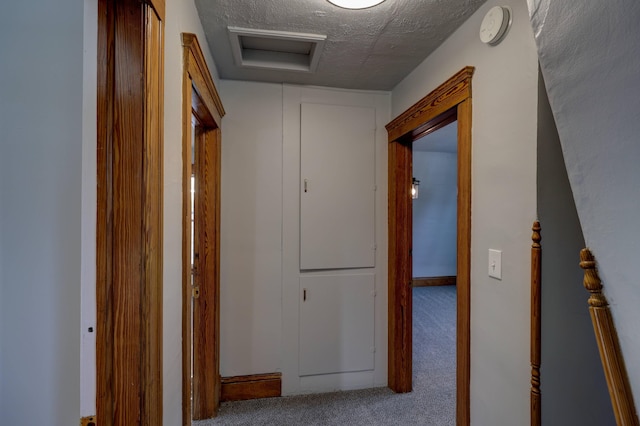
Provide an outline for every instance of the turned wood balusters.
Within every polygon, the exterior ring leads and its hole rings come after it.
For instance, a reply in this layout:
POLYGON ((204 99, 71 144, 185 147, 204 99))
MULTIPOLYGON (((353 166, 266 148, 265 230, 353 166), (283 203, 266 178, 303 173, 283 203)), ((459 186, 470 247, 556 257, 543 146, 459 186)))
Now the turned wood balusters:
POLYGON ((602 291, 603 287, 596 266, 595 259, 590 250, 586 248, 580 252, 580 266, 584 271, 584 286, 591 293, 588 300, 589 308, 611 400, 616 421, 618 426, 639 426, 638 419, 617 335, 607 300, 602 291))
POLYGON ((531 266, 531 341, 530 345, 531 373, 531 395, 530 399, 531 409, 531 426, 541 426, 541 403, 540 380, 541 348, 541 247, 540 243, 541 239, 541 229, 539 221, 535 221, 532 228, 531 266))

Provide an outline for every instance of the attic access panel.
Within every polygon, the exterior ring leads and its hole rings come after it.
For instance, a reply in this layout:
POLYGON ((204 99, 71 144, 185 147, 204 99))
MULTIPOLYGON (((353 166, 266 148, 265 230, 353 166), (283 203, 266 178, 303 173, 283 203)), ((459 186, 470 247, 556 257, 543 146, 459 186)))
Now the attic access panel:
POLYGON ((240 67, 287 70, 302 72, 315 72, 317 67, 320 54, 326 39, 325 35, 310 34, 279 31, 250 29, 235 27, 228 27, 230 41, 235 64, 240 67))

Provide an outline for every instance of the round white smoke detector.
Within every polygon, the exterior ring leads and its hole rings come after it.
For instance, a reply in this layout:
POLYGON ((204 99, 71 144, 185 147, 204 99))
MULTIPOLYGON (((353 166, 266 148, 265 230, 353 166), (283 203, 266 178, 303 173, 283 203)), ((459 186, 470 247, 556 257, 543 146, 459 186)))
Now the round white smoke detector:
POLYGON ((505 6, 495 6, 488 11, 484 18, 480 27, 480 40, 484 43, 492 45, 498 44, 504 36, 511 23, 511 11, 509 7, 505 6))

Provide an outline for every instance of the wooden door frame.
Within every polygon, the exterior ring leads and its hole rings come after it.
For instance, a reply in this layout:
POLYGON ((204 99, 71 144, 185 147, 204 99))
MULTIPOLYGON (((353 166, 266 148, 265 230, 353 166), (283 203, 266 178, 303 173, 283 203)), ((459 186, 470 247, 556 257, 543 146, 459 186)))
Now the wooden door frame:
POLYGON ((457 250, 457 329, 456 394, 456 413, 457 425, 470 425, 470 266, 471 232, 471 134, 472 109, 471 84, 474 67, 467 66, 393 120, 387 126, 389 145, 388 171, 389 175, 389 218, 388 345, 389 349, 388 364, 388 386, 396 392, 410 392, 412 387, 412 201, 410 192, 412 175, 412 142, 418 138, 436 130, 453 117, 458 121, 458 143, 457 250))
POLYGON ((96 292, 96 421, 103 425, 162 425, 162 283, 163 237, 162 233, 163 177, 164 0, 98 0, 97 142, 96 292))
POLYGON ((183 425, 191 425, 192 419, 203 419, 213 417, 217 414, 220 397, 219 351, 220 343, 219 331, 220 299, 220 205, 221 149, 221 120, 225 112, 195 34, 182 33, 183 57, 183 91, 182 144, 183 166, 182 311, 182 391, 183 425), (199 274, 202 283, 193 314, 198 316, 193 320, 197 324, 192 333, 191 324, 192 313, 191 260, 191 202, 190 181, 192 173, 191 163, 192 115, 197 117, 201 128, 196 143, 197 154, 196 176, 201 185, 197 187, 197 197, 204 202, 199 219, 200 231, 199 274), (191 353, 194 342, 193 403, 192 407, 191 353))

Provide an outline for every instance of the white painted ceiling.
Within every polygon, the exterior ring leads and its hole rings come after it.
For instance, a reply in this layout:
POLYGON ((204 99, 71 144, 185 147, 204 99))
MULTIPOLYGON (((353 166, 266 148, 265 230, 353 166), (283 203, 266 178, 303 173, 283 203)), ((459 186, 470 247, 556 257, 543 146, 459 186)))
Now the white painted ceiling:
POLYGON ((378 6, 362 10, 350 10, 339 8, 324 0, 195 0, 208 42, 221 78, 228 79, 300 84, 371 90, 390 90, 430 54, 476 10, 487 0, 387 0, 378 6), (316 71, 312 73, 305 72, 244 68, 235 65, 231 49, 228 26, 243 28, 317 34, 327 36, 316 71))

